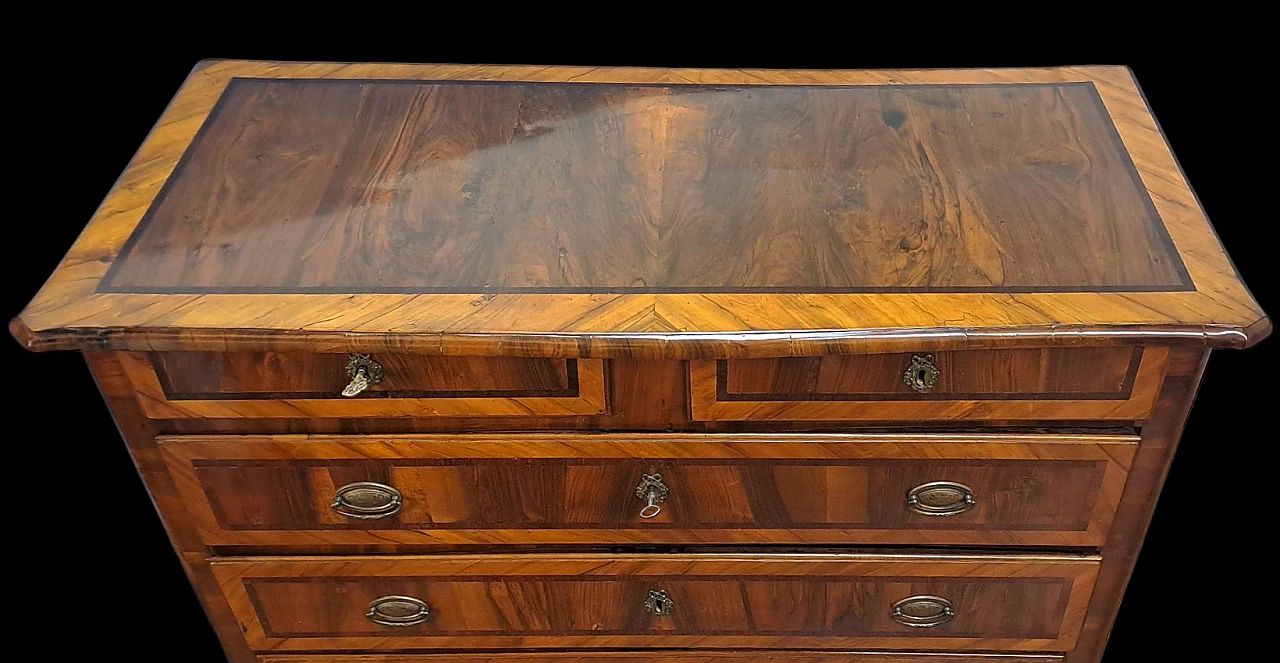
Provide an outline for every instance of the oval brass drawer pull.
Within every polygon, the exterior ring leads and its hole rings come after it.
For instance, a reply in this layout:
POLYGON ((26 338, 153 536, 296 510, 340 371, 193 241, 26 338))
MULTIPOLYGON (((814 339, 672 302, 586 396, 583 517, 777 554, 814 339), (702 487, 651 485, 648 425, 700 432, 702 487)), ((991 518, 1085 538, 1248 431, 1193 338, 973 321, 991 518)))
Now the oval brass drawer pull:
POLYGON ((354 397, 382 381, 384 374, 382 366, 368 354, 348 353, 347 375, 350 380, 348 385, 341 392, 344 397, 354 397))
POLYGON ((920 485, 909 492, 907 505, 913 511, 920 514, 932 516, 954 516, 968 511, 976 506, 976 498, 973 490, 964 484, 947 481, 938 481, 920 485))
POLYGON ((399 512, 402 505, 402 495, 398 490, 390 486, 374 482, 358 482, 345 485, 338 489, 331 507, 336 512, 346 517, 358 519, 376 519, 390 516, 399 512))
POLYGON ((903 380, 910 388, 919 393, 927 392, 936 385, 940 376, 940 371, 933 362, 933 354, 917 354, 912 357, 910 365, 904 373, 903 380))
POLYGON ((373 600, 369 605, 366 618, 375 623, 386 626, 411 626, 423 623, 430 617, 430 609, 427 603, 417 598, 405 596, 385 596, 373 600))
POLYGON ((925 628, 935 627, 951 621, 954 616, 953 604, 947 599, 935 596, 914 596, 899 601, 893 605, 891 616, 896 622, 910 627, 925 628))
POLYGON ((665 501, 669 493, 669 489, 663 481, 661 474, 644 474, 640 483, 637 487, 635 493, 638 498, 645 501, 646 505, 640 510, 640 518, 649 519, 656 517, 662 510, 660 504, 665 501))
POLYGON ((646 599, 644 605, 646 612, 654 616, 667 616, 671 614, 673 609, 673 603, 665 590, 658 589, 649 591, 646 599))

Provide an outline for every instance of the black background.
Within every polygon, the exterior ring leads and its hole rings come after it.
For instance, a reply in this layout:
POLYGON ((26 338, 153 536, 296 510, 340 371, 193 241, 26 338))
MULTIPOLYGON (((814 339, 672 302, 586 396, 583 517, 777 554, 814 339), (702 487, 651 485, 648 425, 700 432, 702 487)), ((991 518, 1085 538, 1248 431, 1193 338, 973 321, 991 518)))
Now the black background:
MULTIPOLYGON (((693 47, 701 33, 671 35, 656 43, 546 35, 518 45, 493 38, 443 46, 427 24, 417 31, 391 17, 380 29, 384 37, 353 46, 350 37, 296 40, 278 28, 255 37, 205 39, 142 31, 100 34, 95 40, 76 39, 67 53, 33 52, 25 55, 23 76, 9 71, 10 166, 22 169, 7 211, 3 316, 14 315, 29 300, 82 228, 195 62, 206 57, 309 60, 817 68, 1021 66, 1124 63, 1132 67, 1181 162, 1237 266, 1266 311, 1280 312, 1272 282, 1276 188, 1275 164, 1265 161, 1274 143, 1267 106, 1250 101, 1270 86, 1262 61, 1234 48, 1245 36, 1229 35, 1225 49, 1205 49, 1169 36, 1138 45, 1128 37, 1057 38, 1047 35, 974 49, 975 43, 913 41, 905 48, 815 47, 821 39, 797 49, 745 36, 725 50, 693 47)), ((12 432, 6 479, 36 506, 7 510, 7 557, 23 581, 6 588, 6 603, 29 618, 11 624, 12 638, 26 638, 25 628, 53 631, 43 642, 57 660, 86 660, 106 652, 124 653, 130 661, 219 661, 220 650, 80 357, 70 353, 32 355, 5 341, 7 416, 12 432), (71 619, 53 626, 51 609, 67 610, 71 619)), ((1274 552, 1257 544, 1274 526, 1273 460, 1277 340, 1247 352, 1219 351, 1209 367, 1111 641, 1104 663, 1213 652, 1212 661, 1251 658, 1267 628, 1255 618, 1274 618, 1274 601, 1253 601, 1273 588, 1274 552)))

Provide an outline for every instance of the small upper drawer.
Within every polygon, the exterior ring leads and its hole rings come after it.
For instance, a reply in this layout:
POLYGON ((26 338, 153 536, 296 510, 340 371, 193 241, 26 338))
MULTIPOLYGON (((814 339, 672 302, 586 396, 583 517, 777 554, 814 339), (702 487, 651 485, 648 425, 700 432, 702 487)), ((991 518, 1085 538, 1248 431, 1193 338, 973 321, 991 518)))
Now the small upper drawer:
POLYGON ((1167 347, 1090 347, 992 350, 705 361, 690 361, 692 414, 697 420, 869 421, 954 420, 963 421, 1144 420, 1152 411, 1169 360, 1167 347))
POLYGON ((177 352, 173 353, 121 353, 121 361, 138 394, 144 412, 151 418, 257 418, 535 416, 597 415, 605 410, 604 373, 602 360, 402 354, 355 355, 323 353, 253 353, 177 352))
POLYGON ((580 648, 681 648, 876 649, 918 651, 1068 651, 1074 647, 1098 571, 1097 557, 1000 555, 776 554, 488 554, 431 556, 214 558, 211 568, 251 647, 258 650, 356 650, 580 648))

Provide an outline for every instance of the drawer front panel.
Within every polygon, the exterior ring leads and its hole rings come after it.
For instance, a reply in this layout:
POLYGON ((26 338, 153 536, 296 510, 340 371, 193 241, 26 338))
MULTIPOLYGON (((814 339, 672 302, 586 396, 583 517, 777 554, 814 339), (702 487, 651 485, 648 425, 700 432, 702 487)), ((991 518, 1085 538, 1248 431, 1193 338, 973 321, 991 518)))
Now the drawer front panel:
POLYGON ((416 557, 236 558, 214 561, 213 570, 252 647, 263 650, 559 647, 852 648, 930 650, 1066 651, 1072 649, 1097 572, 1097 559, 1080 557, 824 555, 490 555, 416 557), (913 617, 935 625, 925 627, 904 624, 913 617), (407 622, 393 626, 376 623, 389 618, 407 622))
POLYGON ((1144 420, 1151 413, 1168 361, 1168 348, 1109 347, 959 351, 928 354, 895 354, 690 361, 693 418, 701 420, 850 421, 959 420, 1144 420))
POLYGON ((161 437, 159 446, 207 544, 265 546, 508 543, 772 543, 1101 545, 1105 540, 1138 442, 1135 436, 1101 436, 645 435, 509 435, 298 436, 207 436, 161 437))
POLYGON ((855 652, 797 652, 744 650, 711 652, 644 652, 640 651, 573 653, 538 652, 526 653, 362 654, 343 655, 269 654, 258 657, 261 663, 596 663, 602 661, 618 663, 641 661, 645 663, 1062 663, 1062 656, 1049 654, 966 654, 855 652))
POLYGON ((160 419, 203 418, 329 418, 348 417, 569 416, 599 414, 605 411, 604 369, 602 360, 504 357, 453 357, 405 354, 374 354, 382 379, 354 397, 342 396, 350 381, 347 354, 186 352, 182 353, 121 353, 120 358, 148 417, 160 419))

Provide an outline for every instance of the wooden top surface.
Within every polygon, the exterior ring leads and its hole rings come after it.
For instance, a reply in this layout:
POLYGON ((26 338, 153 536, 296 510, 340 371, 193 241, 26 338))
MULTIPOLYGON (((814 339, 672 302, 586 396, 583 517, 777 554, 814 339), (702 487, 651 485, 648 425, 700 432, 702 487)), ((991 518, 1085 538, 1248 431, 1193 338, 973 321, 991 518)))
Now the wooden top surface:
POLYGON ((11 330, 31 348, 308 348, 615 356, 786 355, 908 344, 1069 343, 1148 335, 1178 337, 1219 346, 1246 346, 1266 335, 1270 325, 1233 270, 1126 69, 1115 67, 1004 70, 772 71, 217 62, 196 68, 67 257, 11 330))

